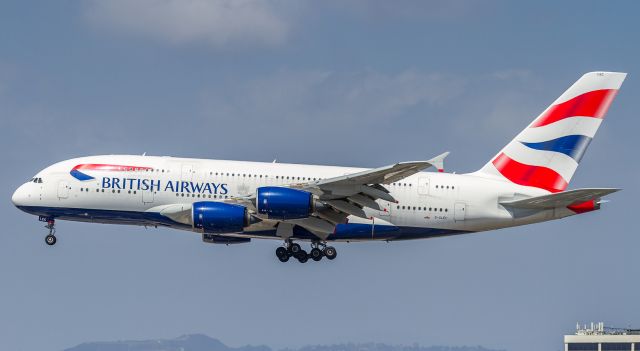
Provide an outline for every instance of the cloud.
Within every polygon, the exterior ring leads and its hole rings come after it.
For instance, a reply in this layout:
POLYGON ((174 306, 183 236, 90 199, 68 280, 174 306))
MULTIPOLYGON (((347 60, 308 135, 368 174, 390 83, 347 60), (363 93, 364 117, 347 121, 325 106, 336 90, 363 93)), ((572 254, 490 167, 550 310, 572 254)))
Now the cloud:
MULTIPOLYGON (((277 156, 288 155, 284 161, 295 162, 334 163, 352 165, 380 164, 387 158, 396 160, 398 156, 394 144, 400 141, 411 149, 429 134, 429 125, 436 125, 444 119, 442 111, 464 90, 465 80, 458 77, 415 70, 406 70, 398 72, 383 72, 371 70, 349 71, 317 70, 282 70, 248 80, 238 80, 210 87, 201 97, 199 120, 193 123, 202 126, 209 125, 204 130, 228 130, 234 133, 218 135, 215 140, 202 138, 212 145, 202 147, 210 149, 221 149, 238 143, 239 135, 244 150, 251 150, 241 157, 264 159, 277 156)), ((423 153, 432 154, 431 150, 410 150, 424 157, 423 153)), ((418 156, 405 155, 410 159, 418 156)))
POLYGON ((494 5, 475 0, 453 0, 445 1, 423 0, 406 0, 398 2, 382 0, 352 0, 347 2, 343 1, 333 1, 329 2, 329 6, 333 6, 357 16, 362 16, 376 21, 385 20, 409 19, 422 21, 427 20, 450 20, 457 19, 477 14, 484 8, 492 8, 494 5))
POLYGON ((440 105, 450 100, 461 92, 465 82, 458 78, 444 75, 408 70, 392 74, 373 71, 339 72, 327 71, 290 71, 284 70, 257 79, 208 92, 204 98, 211 114, 221 115, 230 114, 235 118, 266 119, 289 123, 306 123, 310 121, 338 122, 343 125, 348 124, 383 122, 402 117, 416 107, 423 105, 427 107, 440 105))
POLYGON ((271 1, 233 0, 112 0, 110 1, 92 1, 85 7, 85 17, 92 24, 100 28, 123 34, 132 34, 175 45, 188 44, 205 44, 215 48, 234 46, 258 45, 271 46, 283 43, 287 38, 291 24, 292 11, 271 1))

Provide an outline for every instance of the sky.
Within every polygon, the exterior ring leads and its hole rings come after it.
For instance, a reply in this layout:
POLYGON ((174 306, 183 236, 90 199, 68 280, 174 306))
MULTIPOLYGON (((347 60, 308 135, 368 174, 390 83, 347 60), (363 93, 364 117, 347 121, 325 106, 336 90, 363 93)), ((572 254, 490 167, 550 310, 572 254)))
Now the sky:
POLYGON ((85 341, 164 338, 190 333, 206 333, 230 345, 265 344, 278 348, 324 343, 381 341, 394 344, 475 345, 516 351, 563 350, 562 334, 573 333, 576 322, 604 321, 607 326, 640 326, 638 246, 640 239, 634 218, 638 196, 637 99, 640 89, 635 76, 640 70, 638 2, 566 1, 298 1, 141 0, 137 1, 8 1, 0 2, 0 161, 3 165, 0 205, 0 349, 23 351, 60 350, 85 341), (52 163, 73 157, 98 154, 140 154, 371 167, 429 158, 448 150, 447 172, 473 172, 486 162, 583 73, 597 69, 630 73, 569 187, 620 187, 601 211, 552 222, 485 233, 407 242, 337 244, 338 258, 333 262, 280 264, 273 253, 279 241, 260 241, 234 246, 208 245, 189 232, 58 221, 56 247, 46 247, 42 222, 14 208, 9 199, 15 188, 52 163))

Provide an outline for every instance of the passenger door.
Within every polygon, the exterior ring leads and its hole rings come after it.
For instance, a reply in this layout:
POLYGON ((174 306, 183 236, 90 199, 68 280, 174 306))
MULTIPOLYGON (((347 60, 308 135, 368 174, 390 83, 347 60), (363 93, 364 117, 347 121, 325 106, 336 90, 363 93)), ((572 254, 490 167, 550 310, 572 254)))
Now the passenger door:
MULTIPOLYGON (((141 190, 142 194, 142 201, 144 204, 153 203, 154 201, 154 190, 152 187, 148 187, 150 188, 146 190, 141 190)), ((149 182, 150 184, 150 180, 146 180, 149 182)))
POLYGON ((181 180, 189 182, 192 181, 193 177, 193 173, 194 173, 193 169, 193 165, 189 164, 183 164, 182 167, 181 176, 181 180))
POLYGON ((58 192, 57 192, 59 200, 60 199, 64 199, 68 198, 69 192, 69 186, 67 182, 65 181, 59 181, 58 186, 58 192))
POLYGON ((455 203, 454 214, 454 219, 456 222, 460 221, 464 221, 466 216, 466 204, 461 202, 457 202, 459 203, 455 203))
POLYGON ((429 194, 429 178, 427 177, 420 177, 418 180, 418 194, 422 196, 425 196, 429 194))

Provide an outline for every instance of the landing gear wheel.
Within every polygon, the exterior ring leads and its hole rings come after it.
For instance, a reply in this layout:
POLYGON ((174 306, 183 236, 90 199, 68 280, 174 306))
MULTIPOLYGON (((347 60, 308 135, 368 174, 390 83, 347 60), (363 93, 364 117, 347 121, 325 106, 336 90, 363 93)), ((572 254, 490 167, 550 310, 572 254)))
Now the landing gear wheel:
POLYGON ((337 252, 335 248, 330 246, 324 249, 324 255, 330 260, 332 260, 336 258, 337 254, 337 252))
POLYGON ((289 253, 286 248, 282 247, 278 247, 276 250, 276 255, 281 262, 286 262, 288 261, 290 257, 289 253))
POLYGON ((296 256, 296 257, 300 263, 305 263, 307 262, 309 257, 306 251, 305 251, 301 249, 299 253, 296 256))
POLYGON ((296 255, 302 251, 302 249, 300 245, 296 243, 294 243, 290 245, 289 250, 295 255, 296 255))
POLYGON ((310 253, 310 257, 315 261, 319 261, 322 259, 323 255, 322 251, 318 248, 313 248, 310 253))
POLYGON ((46 236, 45 239, 46 244, 50 246, 55 245, 57 240, 55 236, 51 234, 50 234, 46 236))

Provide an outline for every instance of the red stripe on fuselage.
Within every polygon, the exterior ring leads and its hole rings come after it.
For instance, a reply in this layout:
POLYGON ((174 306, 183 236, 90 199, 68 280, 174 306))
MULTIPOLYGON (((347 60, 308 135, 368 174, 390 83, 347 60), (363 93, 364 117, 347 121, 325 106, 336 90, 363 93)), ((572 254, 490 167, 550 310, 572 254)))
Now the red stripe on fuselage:
POLYGON ((545 167, 528 165, 520 163, 512 159, 502 152, 492 162, 498 171, 506 178, 512 182, 520 185, 529 186, 540 188, 554 193, 562 191, 566 189, 568 185, 567 181, 559 174, 553 170, 545 167))
POLYGON ((597 118, 602 119, 606 113, 614 98, 617 92, 615 89, 603 89, 588 92, 575 97, 562 103, 552 106, 546 111, 535 121, 531 127, 541 127, 558 121, 566 118, 578 116, 597 118))
POLYGON ((148 167, 131 166, 123 165, 99 164, 80 164, 76 166, 71 170, 85 170, 108 171, 142 171, 151 170, 154 168, 148 167))

